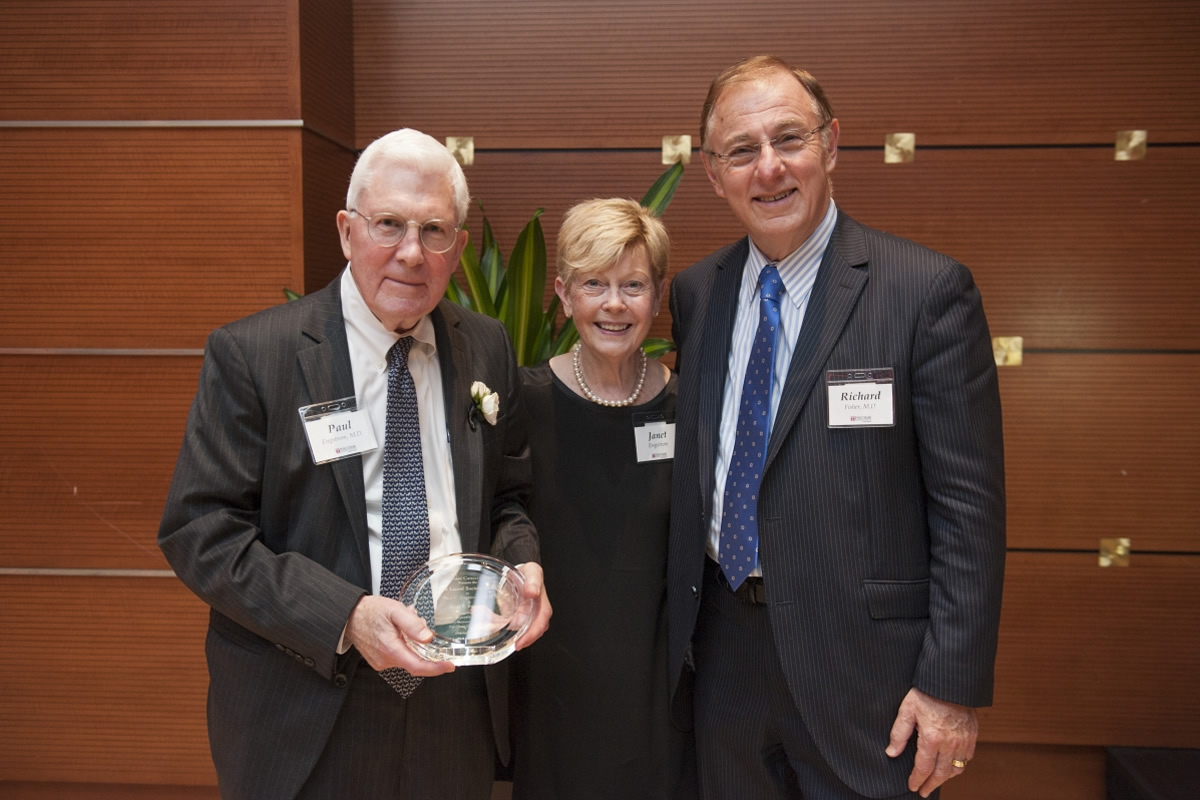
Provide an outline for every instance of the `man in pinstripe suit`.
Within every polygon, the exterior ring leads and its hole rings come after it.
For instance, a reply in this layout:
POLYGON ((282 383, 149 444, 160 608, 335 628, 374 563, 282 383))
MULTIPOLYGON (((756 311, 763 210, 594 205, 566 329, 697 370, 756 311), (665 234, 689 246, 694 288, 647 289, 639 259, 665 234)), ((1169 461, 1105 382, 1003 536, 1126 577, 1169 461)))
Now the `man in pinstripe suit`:
POLYGON ((222 797, 243 800, 445 798, 490 798, 496 756, 507 759, 507 690, 503 666, 455 668, 421 659, 403 642, 403 634, 428 641, 432 633, 412 610, 381 593, 382 519, 388 516, 382 450, 389 435, 389 359, 399 343, 414 392, 424 487, 410 470, 398 489, 427 513, 428 553, 488 552, 520 565, 539 612, 517 647, 528 645, 545 631, 551 609, 542 592, 536 533, 525 512, 529 467, 514 355, 504 328, 496 321, 441 300, 468 234, 460 229, 470 204, 463 171, 441 144, 419 132, 404 129, 379 138, 362 153, 351 177, 346 207, 337 217, 347 268, 330 285, 293 303, 273 308, 218 329, 209 338, 199 384, 159 533, 159 545, 182 581, 212 607, 206 647, 210 677, 208 709, 209 736, 222 797), (342 430, 372 431, 380 446, 339 460, 307 435, 299 409, 333 401, 345 412, 333 417, 342 430), (470 392, 474 381, 482 381, 500 397, 497 417, 478 415, 470 392), (425 680, 404 696, 378 673, 385 668, 400 668, 425 680))
POLYGON ((677 717, 693 713, 703 794, 708 798, 803 798, 807 800, 931 796, 973 758, 977 731, 975 707, 990 705, 1005 549, 1002 430, 996 373, 980 297, 967 268, 945 256, 860 225, 834 205, 830 175, 836 165, 839 124, 815 78, 773 57, 756 57, 730 67, 712 83, 703 113, 701 146, 707 175, 750 235, 682 272, 672 285, 671 309, 681 377, 669 566, 669 644, 677 717), (737 421, 746 365, 759 317, 759 274, 765 270, 782 279, 766 448, 742 450, 737 421), (724 494, 734 480, 730 462, 757 456, 762 484, 737 501, 724 494), (745 502, 756 533, 723 529, 722 515, 745 502))

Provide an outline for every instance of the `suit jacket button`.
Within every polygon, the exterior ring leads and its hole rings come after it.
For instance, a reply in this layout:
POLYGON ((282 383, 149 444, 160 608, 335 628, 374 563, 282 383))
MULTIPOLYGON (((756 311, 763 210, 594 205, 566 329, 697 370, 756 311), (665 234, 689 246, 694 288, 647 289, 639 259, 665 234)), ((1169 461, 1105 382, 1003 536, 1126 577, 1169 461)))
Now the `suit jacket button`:
POLYGON ((349 682, 347 676, 340 673, 335 675, 333 680, 334 684, 337 688, 345 688, 349 682))
POLYGON ((307 657, 302 661, 306 667, 313 668, 315 665, 315 661, 311 658, 307 657))
POLYGON ((697 586, 692 586, 691 589, 694 599, 699 599, 699 590, 697 586))

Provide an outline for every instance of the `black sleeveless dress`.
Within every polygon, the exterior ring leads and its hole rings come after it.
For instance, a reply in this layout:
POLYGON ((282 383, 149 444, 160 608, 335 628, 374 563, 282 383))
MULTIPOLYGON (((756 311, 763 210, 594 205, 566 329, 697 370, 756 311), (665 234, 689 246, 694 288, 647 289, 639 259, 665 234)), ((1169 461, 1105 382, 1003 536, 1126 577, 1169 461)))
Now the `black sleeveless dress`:
POLYGON ((554 612, 547 634, 535 644, 513 656, 514 800, 669 798, 675 796, 686 738, 670 722, 667 693, 665 583, 672 461, 638 462, 633 415, 656 411, 674 422, 677 382, 674 373, 661 393, 643 404, 620 408, 603 407, 576 395, 545 364, 522 369, 523 399, 529 425, 534 489, 529 511, 539 533, 546 587, 554 612))

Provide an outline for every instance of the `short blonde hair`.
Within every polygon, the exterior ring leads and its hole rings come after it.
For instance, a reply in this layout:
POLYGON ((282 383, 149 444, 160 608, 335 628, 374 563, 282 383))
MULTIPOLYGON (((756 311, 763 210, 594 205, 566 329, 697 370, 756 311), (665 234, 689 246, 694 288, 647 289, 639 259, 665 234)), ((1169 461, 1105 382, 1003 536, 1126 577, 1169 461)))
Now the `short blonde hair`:
POLYGON ((647 258, 656 297, 660 286, 667 274, 670 245, 669 236, 663 222, 649 210, 633 200, 618 198, 597 198, 578 203, 566 212, 558 234, 557 247, 557 274, 566 286, 570 287, 577 274, 588 274, 602 271, 614 265, 628 249, 641 247, 647 258))

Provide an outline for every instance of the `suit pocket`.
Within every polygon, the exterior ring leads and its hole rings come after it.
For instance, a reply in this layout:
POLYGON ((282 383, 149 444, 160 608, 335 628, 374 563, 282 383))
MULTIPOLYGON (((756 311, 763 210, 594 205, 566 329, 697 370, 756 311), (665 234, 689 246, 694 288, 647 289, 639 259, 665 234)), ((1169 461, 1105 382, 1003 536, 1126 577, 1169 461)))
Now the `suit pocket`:
POLYGON ((871 619, 929 618, 929 579, 908 581, 866 580, 863 584, 871 619))

